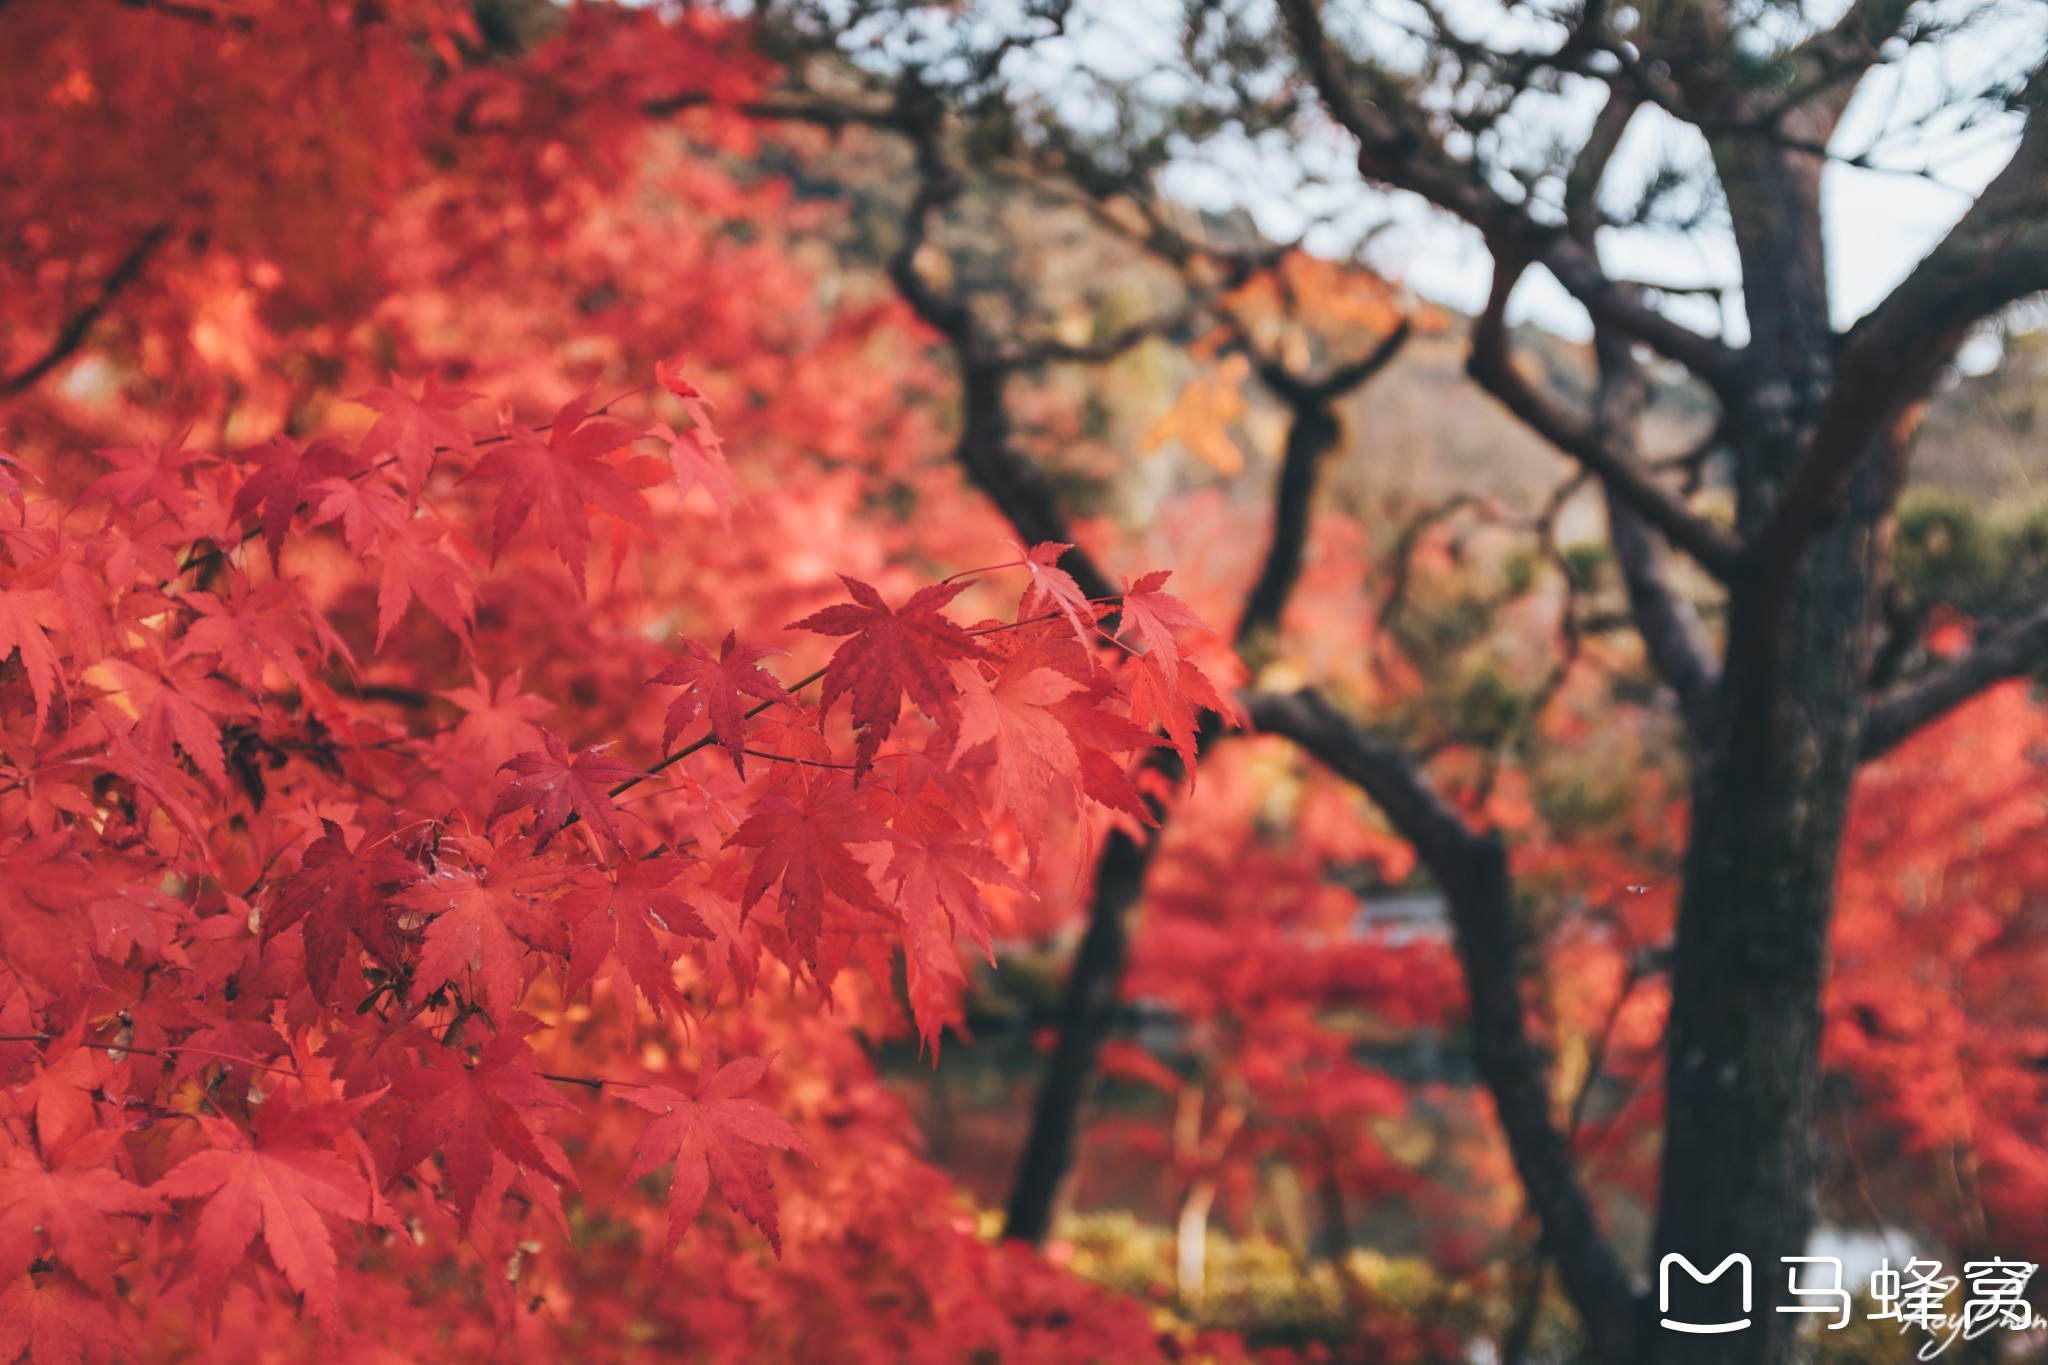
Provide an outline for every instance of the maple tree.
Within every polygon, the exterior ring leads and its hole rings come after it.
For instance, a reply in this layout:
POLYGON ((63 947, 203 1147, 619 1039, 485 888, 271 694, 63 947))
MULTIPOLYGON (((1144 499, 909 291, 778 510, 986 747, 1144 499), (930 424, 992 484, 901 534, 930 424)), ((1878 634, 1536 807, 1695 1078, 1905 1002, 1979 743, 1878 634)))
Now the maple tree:
POLYGON ((944 500, 958 484, 917 465, 918 420, 891 391, 916 368, 892 309, 730 308, 711 276, 735 268, 796 304, 812 284, 780 240, 737 241, 722 224, 771 221, 783 189, 716 170, 715 151, 752 135, 713 109, 677 142, 641 116, 650 95, 695 87, 742 98, 765 73, 732 26, 691 16, 585 10, 515 59, 461 5, 425 4, 342 15, 320 6, 150 6, 110 18, 61 6, 8 7, 8 45, 36 55, 0 119, 44 148, 41 183, 11 202, 14 293, 0 580, 6 777, 0 784, 0 1051, 8 1359, 253 1352, 267 1334, 323 1351, 547 1355, 655 1334, 773 1355, 780 1305, 814 1293, 858 1297, 875 1273, 833 1249, 870 1223, 890 1248, 880 1272, 928 1285, 924 1314, 864 1315, 866 1350, 962 1332, 1029 1355, 1080 1331, 1154 1353, 1146 1318, 959 1227, 895 1108, 821 1008, 887 1032, 907 956, 909 1021, 930 1049, 959 1010, 964 952, 985 953, 1045 843, 1142 811, 1122 767, 1162 707, 1192 723, 1166 607, 1134 629, 1058 582, 1055 547, 936 581, 1003 548, 997 520, 968 516, 950 545, 852 521, 868 480, 894 477, 944 500), (755 1253, 696 1224, 713 1189, 790 1274, 677 1301, 655 1261, 673 1247, 738 1271, 755 1253), (919 1214, 789 1214, 780 1155, 919 1214), (794 569, 780 547, 819 520, 844 528, 818 565, 794 569), (619 1310, 537 1312, 558 1296, 594 1297, 604 1276, 619 1310), (601 1269, 587 1242, 639 1244, 639 1263, 601 1269), (723 383, 779 391, 757 419, 723 383), (578 306, 608 276, 626 303, 578 306), (904 359, 880 379, 860 370, 895 345, 904 359), (206 148, 170 155, 143 125, 206 148), (961 1265, 985 1297, 943 1287, 961 1265), (800 474, 808 496, 765 495, 800 474))
MULTIPOLYGON (((1610 685, 1642 661, 1580 620, 1593 586, 1556 544, 1556 509, 1524 522, 1552 571, 1488 602, 1490 628, 1564 643, 1509 704, 1399 629, 1411 577, 1459 584, 1439 523, 1501 509, 1467 498, 1383 547, 1317 500, 1319 471, 1342 441, 1338 407, 1440 320, 1376 278, 1293 252, 1189 237, 1140 175, 1112 173, 1055 122, 1004 152, 1167 270, 1177 298, 1140 322, 1033 333, 941 284, 945 221, 971 178, 961 125, 988 110, 1006 45, 890 81, 841 60, 834 25, 643 7, 11 2, 0 30, 20 69, 0 94, 0 131, 33 155, 2 185, 0 400, 0 1358, 373 1358, 1238 1359, 1251 1347, 1087 1285, 1038 1255, 1099 1065, 1172 1096, 1173 1131, 1101 1124, 1178 1182, 1185 1258, 1215 1205, 1249 1204, 1263 1163, 1315 1172, 1334 1211, 1325 1252, 1345 1251, 1347 1202, 1403 1200, 1428 1212, 1437 1269, 1488 1289, 1511 1260, 1531 1305, 1555 1262, 1599 1350, 1621 1338, 1595 1205, 1657 1199, 1673 984, 1665 972, 1691 818, 1674 756, 1708 689, 1696 626, 1646 528, 1719 568, 1731 534, 1598 443, 1563 439, 1614 499, 1619 585, 1675 702, 1610 685), (1002 1242, 931 1163, 867 1043, 906 1034, 929 1056, 964 1023, 975 960, 1078 923, 1083 930, 1002 1242), (1122 543, 1033 464, 1021 404, 1167 337, 1205 366, 1134 448, 1184 447, 1212 478, 1147 545, 1122 543), (819 185, 890 139, 910 150, 909 209, 879 270, 855 270, 819 185), (1410 1085, 1359 1053, 1349 1017, 1366 1006, 1389 1029, 1469 1035, 1489 1092, 1410 1085), (1404 885, 1421 866, 1450 897, 1454 941, 1356 932, 1357 885, 1404 885), (1253 378, 1285 416, 1269 517, 1215 496, 1250 466, 1233 433, 1253 378), (1576 814, 1545 788, 1545 749, 1635 773, 1622 809, 1576 814), (1180 1070, 1111 1037, 1121 999, 1164 1001, 1198 1042, 1180 1070), (1428 1109, 1447 1116, 1449 1174, 1389 1137, 1428 1109), (1427 771, 1328 698, 1405 722, 1427 771), (1515 890, 1555 913, 1519 924, 1515 890)), ((1956 1244, 2025 1254, 2048 1194, 2040 1138, 2038 772, 2014 737, 2045 723, 2018 684, 2039 620, 1954 638, 1864 721, 1876 761, 1843 811, 1843 874, 1817 1052, 1854 1090, 1822 1130, 1858 1171, 1961 1174, 1909 1214, 1956 1244)), ((1462 1331, 1355 1321, 1345 1350, 1364 1359, 1458 1356, 1462 1331)), ((1600 392, 1623 430, 1640 369, 1605 345, 1600 392)), ((1678 345, 1638 300, 1600 317, 1678 345)), ((1474 342, 1500 355, 1502 290, 1474 342)), ((1311 70, 1342 122, 1339 73, 1311 70)), ((1514 371, 1478 369, 1515 406, 1514 371)))

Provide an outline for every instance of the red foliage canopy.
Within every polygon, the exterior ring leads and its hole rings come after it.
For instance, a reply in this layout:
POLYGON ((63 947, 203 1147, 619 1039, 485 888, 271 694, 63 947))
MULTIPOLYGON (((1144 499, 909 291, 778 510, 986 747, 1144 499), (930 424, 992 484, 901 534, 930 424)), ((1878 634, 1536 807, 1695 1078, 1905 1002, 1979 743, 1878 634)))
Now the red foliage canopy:
POLYGON ((914 1026, 931 1048, 959 1010, 958 936, 985 953, 1042 842, 1126 816, 1133 684, 1175 653, 1168 614, 1136 656, 1096 627, 1109 603, 1043 599, 1046 553, 938 582, 944 567, 999 559, 997 528, 924 453, 914 339, 890 307, 823 308, 776 226, 802 217, 778 182, 737 179, 713 155, 754 135, 721 108, 763 80, 739 33, 707 20, 585 8, 519 58, 491 53, 459 3, 7 6, 0 36, 21 66, 0 97, 0 138, 34 152, 1 189, 10 392, 0 521, 0 1358, 275 1354, 322 1338, 349 1357, 606 1356, 661 1339, 748 1355, 907 1358, 941 1340, 1059 1359, 1072 1332, 1140 1359, 1157 1349, 1147 1320, 963 1225, 847 1028, 893 1029, 897 951, 906 954, 914 1026), (950 543, 859 512, 874 480, 949 511, 950 543), (692 1229, 711 1188, 788 1261, 764 1279, 751 1233, 692 1229), (649 124, 643 103, 683 91, 707 97, 681 135, 649 124), (919 1287, 918 1309, 854 1312, 869 1283, 919 1287), (777 1208, 785 1151, 803 1173, 777 1208))

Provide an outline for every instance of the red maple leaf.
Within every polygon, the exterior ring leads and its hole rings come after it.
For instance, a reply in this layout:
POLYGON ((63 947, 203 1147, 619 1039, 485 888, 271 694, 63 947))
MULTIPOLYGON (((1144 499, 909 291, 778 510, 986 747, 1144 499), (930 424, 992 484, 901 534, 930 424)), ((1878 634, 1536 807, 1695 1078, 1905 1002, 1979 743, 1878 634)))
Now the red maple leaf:
POLYGON ((706 1057, 692 1094, 669 1086, 610 1086, 611 1093, 655 1115, 639 1137, 624 1181, 628 1184, 673 1160, 666 1250, 672 1251, 697 1216, 714 1180, 725 1202, 759 1228, 779 1256, 781 1247, 773 1188, 765 1153, 772 1148, 810 1155, 800 1136, 773 1109, 745 1097, 760 1086, 772 1057, 744 1058, 719 1067, 715 1055, 706 1057))
POLYGON ((608 963, 624 975, 627 985, 620 986, 621 997, 630 1001, 630 990, 637 990, 660 1016, 664 1003, 682 1003, 671 974, 671 956, 662 949, 662 938, 673 936, 711 938, 711 931, 673 886, 684 867, 676 858, 629 861, 594 886, 584 886, 563 899, 564 913, 571 919, 569 965, 564 991, 572 997, 589 986, 608 963))
POLYGON ((226 769, 221 739, 221 719, 246 714, 250 708, 240 693, 210 675, 203 666, 187 662, 161 667, 147 667, 118 656, 101 661, 85 672, 86 681, 102 688, 108 699, 100 708, 111 717, 124 716, 131 722, 130 732, 137 746, 166 766, 174 762, 174 745, 218 788, 225 785, 226 769))
POLYGON ((98 888, 87 862, 72 845, 73 836, 61 830, 0 851, 0 962, 26 979, 32 1000, 39 995, 66 999, 85 986, 91 951, 90 931, 75 912, 98 888))
POLYGON ((790 936, 807 961, 815 963, 827 890, 859 908, 881 908, 866 866, 849 851, 848 844, 886 841, 889 832, 863 802, 852 781, 844 777, 814 778, 805 772, 796 778, 796 800, 778 790, 764 793, 750 817, 731 835, 731 844, 759 849, 745 884, 742 909, 751 909, 778 879, 782 886, 782 907, 790 936))
POLYGON ((510 1019, 528 980, 526 944, 550 951, 561 947, 561 925, 544 904, 564 883, 560 864, 531 857, 524 841, 517 840, 486 852, 480 841, 457 841, 474 845, 481 864, 478 868, 443 868, 399 893, 394 901, 401 909, 435 916, 426 926, 412 980, 412 998, 422 1001, 465 969, 471 973, 478 999, 492 1020, 510 1019))
POLYGON ((239 518, 260 507, 260 525, 274 568, 280 559, 283 540, 292 518, 316 486, 331 478, 344 478, 357 471, 357 462, 341 443, 324 437, 301 450, 289 436, 279 435, 264 445, 240 452, 241 457, 254 457, 258 467, 248 475, 237 492, 231 506, 231 517, 239 518))
POLYGON ((1060 786, 1078 784, 1079 756, 1056 705, 1084 687, 1080 681, 1053 667, 1040 652, 1028 649, 1006 662, 992 681, 978 664, 961 664, 954 669, 962 697, 962 714, 953 760, 988 742, 994 751, 997 807, 1013 814, 1028 846, 1036 850, 1048 818, 1050 794, 1060 786))
POLYGON ((664 424, 658 424, 648 433, 666 442, 677 487, 685 494, 698 485, 705 489, 723 524, 730 528, 732 505, 738 493, 738 484, 723 454, 722 442, 710 428, 700 426, 678 431, 664 424))
POLYGON ((968 585, 963 583, 937 585, 918 590, 900 611, 892 610, 870 584, 840 575, 855 603, 824 608, 790 627, 830 636, 852 636, 830 659, 823 686, 821 710, 828 710, 841 694, 851 694, 853 720, 858 732, 857 763, 866 768, 894 725, 905 693, 935 722, 953 718, 957 699, 948 671, 949 661, 975 659, 983 652, 973 638, 939 611, 968 585))
POLYGON ((693 486, 703 486, 724 524, 729 530, 731 507, 739 488, 723 452, 723 444, 711 420, 711 404, 694 384, 680 376, 670 361, 656 364, 657 377, 681 403, 693 425, 679 432, 663 423, 648 433, 666 442, 678 490, 686 496, 693 486))
POLYGON ((9 1280, 29 1269, 45 1239, 54 1257, 86 1284, 103 1292, 112 1290, 115 1234, 108 1221, 110 1215, 148 1213, 162 1205, 157 1193, 130 1184, 112 1167, 122 1133, 112 1128, 88 1130, 63 1143, 47 1168, 24 1147, 9 1145, 0 1150, 0 1280, 9 1280))
MULTIPOLYGON (((1055 708, 1079 752, 1081 785, 1084 794, 1098 803, 1128 815, 1145 825, 1157 825, 1156 817, 1139 792, 1118 755, 1148 750, 1156 743, 1156 734, 1109 708, 1116 689, 1107 675, 1092 679, 1089 687, 1061 701, 1055 708)), ((1196 701, 1213 694, 1205 677, 1198 676, 1183 688, 1196 701)), ((1193 712, 1186 702, 1175 702, 1191 717, 1193 712)), ((1194 672, 1194 665, 1183 660, 1182 668, 1194 672)), ((1190 730, 1187 740, 1192 748, 1194 736, 1190 730)))
POLYGON ((663 750, 672 750, 679 735, 701 711, 708 716, 714 737, 731 755, 737 772, 744 777, 744 749, 747 721, 743 695, 771 702, 787 702, 793 699, 775 677, 759 667, 759 660, 775 652, 765 647, 738 644, 736 632, 729 632, 716 659, 698 641, 684 638, 685 655, 651 679, 650 683, 684 687, 685 691, 671 703, 664 727, 663 750))
POLYGON ((79 1365, 83 1361, 136 1357, 135 1344, 109 1309, 107 1299, 88 1293, 62 1272, 15 1277, 0 1294, 0 1360, 15 1361, 25 1356, 31 1365, 79 1365))
POLYGON ((119 507, 134 508, 147 500, 177 515, 183 510, 190 496, 183 471, 198 465, 216 461, 209 452, 185 449, 184 442, 189 431, 180 431, 166 444, 146 437, 139 447, 109 448, 94 451, 115 467, 96 480, 80 496, 83 501, 103 496, 119 507))
POLYGON ((377 478, 337 478, 324 479, 308 490, 311 513, 308 524, 317 526, 339 521, 350 552, 360 557, 367 553, 382 533, 404 521, 409 515, 408 506, 391 485, 377 478))
POLYGON ((258 1107, 253 1134, 221 1119, 200 1116, 196 1119, 213 1146, 184 1161, 150 1189, 168 1198, 206 1198, 191 1239, 192 1262, 195 1280, 213 1294, 244 1256, 260 1228, 272 1261, 316 1318, 332 1323, 339 1312, 335 1253, 324 1214, 364 1223, 372 1219, 372 1193, 361 1172, 334 1155, 335 1140, 372 1099, 294 1107, 285 1093, 271 1095, 258 1107))
POLYGON ((469 391, 442 387, 438 372, 428 372, 417 398, 393 375, 389 385, 354 396, 349 401, 371 408, 381 414, 362 438, 358 454, 365 463, 388 451, 397 461, 403 473, 409 495, 415 502, 435 459, 437 446, 464 453, 473 451, 473 438, 455 412, 482 396, 469 391))
POLYGON ((448 689, 438 694, 462 709, 465 714, 453 733, 456 741, 494 767, 525 748, 544 743, 537 721, 555 707, 544 698, 522 692, 523 670, 515 669, 493 685, 480 668, 475 668, 473 687, 448 689))
POLYGON ((1204 673, 1186 658, 1177 659, 1171 680, 1162 669, 1160 659, 1152 653, 1132 660, 1129 688, 1132 723, 1142 727, 1161 726, 1165 731, 1192 777, 1197 754, 1197 709, 1203 707, 1228 715, 1231 707, 1204 673))
POLYGON ((980 886, 997 884, 1021 892, 1026 888, 989 850, 985 832, 964 825, 955 812, 974 808, 943 788, 936 774, 897 813, 891 825, 894 847, 884 877, 895 886, 896 906, 903 920, 908 995, 922 1040, 936 1049, 942 1025, 954 1015, 964 979, 954 944, 957 936, 965 936, 993 962, 990 912, 980 886))
POLYGON ((62 674, 58 655, 45 632, 45 623, 61 610, 56 593, 17 580, 11 585, 0 588, 0 664, 17 652, 35 703, 34 737, 39 739, 62 674))
POLYGON ((257 585, 238 572, 230 577, 225 595, 202 591, 187 592, 181 600, 199 613, 179 638, 167 661, 176 664, 196 654, 214 654, 219 669, 259 696, 267 669, 274 665, 304 692, 313 683, 310 667, 337 653, 352 667, 354 662, 348 648, 293 580, 273 580, 257 585))
POLYGON ((520 1169, 571 1184, 575 1183, 566 1155, 558 1143, 538 1126, 542 1110, 571 1107, 539 1073, 531 1050, 523 1040, 539 1024, 528 1016, 513 1015, 485 1045, 473 1066, 452 1049, 431 1046, 424 1049, 425 1066, 398 1076, 393 1085, 394 1093, 415 1105, 406 1122, 397 1166, 407 1172, 438 1150, 442 1155, 449 1195, 460 1221, 466 1227, 500 1156, 520 1169))
POLYGON ((475 613, 475 585, 469 572, 447 545, 447 527, 431 516, 416 516, 385 526, 377 538, 374 553, 380 563, 377 646, 379 650, 415 598, 468 646, 475 613))
POLYGON ((94 1093, 109 1081, 110 1060, 104 1052, 79 1046, 86 1022, 80 1018, 63 1038, 49 1045, 30 1077, 11 1088, 11 1102, 16 1114, 34 1113, 36 1135, 43 1152, 54 1152, 67 1145, 71 1137, 91 1129, 98 1119, 94 1093))
POLYGON ((1121 601, 1122 619, 1119 632, 1134 631, 1149 653, 1158 656, 1162 663, 1162 676, 1171 690, 1177 685, 1181 653, 1173 632, 1176 627, 1207 629, 1199 617, 1179 598, 1162 590, 1171 571, 1155 571, 1127 585, 1121 601))
POLYGON ((544 839, 565 827, 573 819, 580 819, 594 833, 623 848, 624 842, 608 786, 645 776, 643 769, 603 755, 601 745, 586 749, 571 759, 562 739, 543 728, 543 750, 523 752, 506 761, 500 768, 517 774, 491 808, 487 824, 525 806, 534 809, 536 833, 544 839))
POLYGON ((640 432, 621 423, 602 419, 586 422, 590 399, 587 393, 565 403, 554 418, 545 443, 534 430, 515 424, 508 426, 504 441, 476 464, 467 477, 503 481, 494 507, 493 556, 497 556, 537 508, 542 532, 582 591, 590 536, 586 504, 628 522, 644 522, 647 509, 629 482, 602 457, 638 438, 640 432))
POLYGON ((425 875, 419 864, 400 856, 388 840, 371 838, 352 850, 340 825, 323 818, 323 834, 306 848, 299 870, 285 881, 278 897, 262 924, 265 941, 302 919, 308 979, 319 997, 329 1002, 350 933, 387 965, 394 964, 398 952, 388 893, 425 875))
POLYGON ((1090 644, 1090 631, 1097 619, 1095 606, 1068 572, 1058 567, 1058 560, 1074 546, 1066 543, 1046 542, 1026 548, 1015 541, 1005 541, 1018 549, 1031 579, 1021 602, 1020 618, 1040 614, 1049 606, 1058 610, 1068 621, 1082 646, 1090 644))

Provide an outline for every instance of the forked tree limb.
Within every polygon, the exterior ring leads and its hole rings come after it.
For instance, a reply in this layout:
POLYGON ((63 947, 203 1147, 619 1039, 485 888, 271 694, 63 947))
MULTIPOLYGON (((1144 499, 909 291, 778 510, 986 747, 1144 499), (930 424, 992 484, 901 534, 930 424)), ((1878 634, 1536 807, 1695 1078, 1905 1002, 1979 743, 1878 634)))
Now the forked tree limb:
MULTIPOLYGON (((1345 60, 1323 26, 1319 0, 1278 0, 1278 9, 1305 70, 1330 114, 1359 141, 1359 170, 1368 178, 1415 194, 1477 228, 1488 240, 1511 243, 1534 263, 1542 264, 1592 315, 1691 369, 1718 392, 1739 379, 1743 352, 1692 329, 1653 308, 1605 274, 1596 254, 1585 243, 1551 225, 1538 223, 1487 185, 1472 167, 1452 157, 1442 144, 1391 117, 1381 102, 1355 88, 1345 60)), ((1419 108, 1413 101, 1401 100, 1393 104, 1419 108)))
POLYGON ((1282 614, 1300 576, 1310 530, 1314 498, 1323 463, 1342 435, 1334 404, 1378 374, 1399 354, 1413 331, 1406 317, 1367 354, 1314 379, 1304 379, 1268 357, 1253 361, 1262 382, 1290 407, 1289 427, 1275 487, 1267 553, 1239 619, 1235 636, 1241 654, 1278 629, 1282 614))
POLYGON ((1845 336, 1835 370, 1835 378, 1804 458, 1753 545, 1759 573, 1789 574, 1806 546, 1835 516, 1857 465, 1924 397, 1977 323, 2015 302, 2048 288, 2048 61, 2033 70, 2021 99, 2028 116, 2013 157, 1952 229, 1893 292, 1845 336))

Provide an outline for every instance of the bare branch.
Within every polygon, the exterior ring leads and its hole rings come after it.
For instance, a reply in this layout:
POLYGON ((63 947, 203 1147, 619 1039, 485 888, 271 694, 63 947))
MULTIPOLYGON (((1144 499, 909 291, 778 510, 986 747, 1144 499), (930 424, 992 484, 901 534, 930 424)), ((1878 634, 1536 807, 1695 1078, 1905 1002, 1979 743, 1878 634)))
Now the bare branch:
POLYGON ((1671 581, 1671 566, 1662 539, 1632 509, 1609 493, 1607 500, 1610 537, 1630 602, 1631 614, 1650 663, 1678 697, 1680 708, 1697 734, 1701 731, 1718 676, 1711 643, 1695 606, 1671 581))
POLYGON ((1563 191, 1563 206, 1568 231, 1581 242, 1592 246, 1599 223, 1598 196, 1606 171, 1641 103, 1640 97, 1621 81, 1609 81, 1609 98, 1599 113, 1566 178, 1563 191))
POLYGON ((1505 304, 1521 269, 1496 255, 1495 285, 1487 308, 1474 325, 1468 369, 1474 379, 1540 435, 1600 477, 1611 492, 1717 576, 1727 578, 1735 566, 1742 547, 1734 533, 1694 513, 1676 492, 1660 481, 1625 442, 1536 388, 1515 368, 1509 352, 1504 319, 1505 304))
POLYGON ((1793 76, 1792 86, 1765 115, 1772 124, 1791 112, 1818 102, 1826 107, 1826 126, 1832 129, 1863 76, 1883 61, 1882 46, 1905 26, 1914 0, 1853 0, 1835 24, 1821 31, 1785 55, 1793 76))
POLYGON ((1864 722, 1861 755, 1865 760, 1882 755, 1918 730, 1997 683, 2029 672, 2048 658, 2048 602, 1995 634, 1991 638, 1918 678, 1890 689, 1869 705, 1864 722))
MULTIPOLYGON (((748 117, 764 121, 804 124, 837 131, 856 126, 907 132, 902 112, 894 105, 864 106, 802 93, 734 103, 725 106, 748 117)), ((643 102, 640 111, 651 117, 665 117, 692 109, 715 107, 720 104, 709 91, 687 91, 643 102)))
MULTIPOLYGON (((1611 488, 1605 489, 1611 542, 1629 599, 1631 615, 1651 665, 1676 694, 1681 711, 1695 735, 1704 734, 1718 668, 1706 632, 1693 605, 1672 580, 1672 569, 1664 540, 1611 488)), ((1595 334, 1595 349, 1600 371, 1598 419, 1604 430, 1635 447, 1647 398, 1646 386, 1627 339, 1604 327, 1595 334)))
POLYGON ((129 9, 160 14, 180 20, 206 25, 221 24, 245 32, 254 28, 255 20, 247 15, 226 13, 201 5, 184 3, 180 0, 114 0, 117 4, 129 9))
POLYGON ((999 362, 1011 368, 1026 368, 1052 362, 1095 364, 1114 360, 1149 339, 1179 331, 1195 321, 1213 300, 1214 291, 1191 291, 1180 304, 1096 340, 1084 343, 1067 343, 1051 337, 1028 340, 1002 349, 999 362))
MULTIPOLYGON (((1694 733, 1702 733, 1716 670, 1709 642, 1693 606, 1672 581, 1665 541, 1609 486, 1605 491, 1611 540, 1629 598, 1632 617, 1651 664, 1673 690, 1694 733)), ((1610 81, 1610 95, 1566 180, 1564 202, 1568 231, 1590 247, 1599 225, 1598 192, 1608 166, 1641 102, 1641 96, 1623 80, 1610 81)), ((1601 430, 1636 451, 1647 397, 1646 385, 1629 339, 1610 326, 1595 325, 1595 352, 1601 378, 1595 416, 1601 430)))
POLYGON ((1322 26, 1317 0, 1277 0, 1306 71, 1331 115, 1359 141, 1359 170, 1369 178, 1411 192, 1474 225, 1492 243, 1507 243, 1532 263, 1540 263, 1600 321, 1605 321, 1693 370, 1718 391, 1736 380, 1742 353, 1669 318, 1608 278, 1590 246, 1553 226, 1537 223, 1486 185, 1473 168, 1451 156, 1438 141, 1401 124, 1383 106, 1419 108, 1419 104, 1394 88, 1368 99, 1353 87, 1342 58, 1322 26))
POLYGON ((0 397, 10 396, 27 390, 60 365, 83 345, 92 327, 105 312, 114 299, 138 277, 152 255, 169 237, 171 230, 169 223, 159 223, 147 232, 104 279, 94 299, 68 319, 43 354, 23 369, 10 376, 0 377, 0 397))

